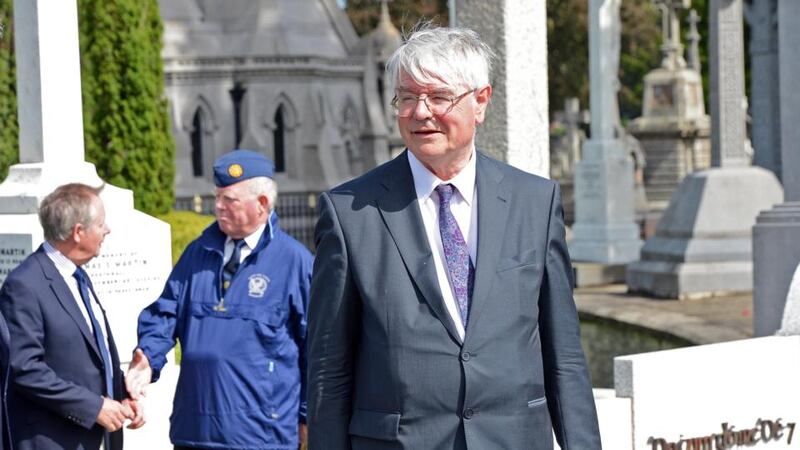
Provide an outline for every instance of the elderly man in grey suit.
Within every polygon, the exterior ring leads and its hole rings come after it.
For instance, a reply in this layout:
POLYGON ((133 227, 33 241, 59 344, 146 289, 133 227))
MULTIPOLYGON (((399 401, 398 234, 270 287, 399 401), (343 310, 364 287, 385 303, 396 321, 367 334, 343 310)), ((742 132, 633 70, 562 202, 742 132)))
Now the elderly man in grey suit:
POLYGON ((316 229, 317 254, 313 276, 308 328, 309 364, 308 418, 310 450, 379 449, 553 449, 553 433, 563 450, 592 450, 601 448, 591 384, 580 342, 578 320, 572 293, 573 281, 557 184, 489 158, 474 148, 475 129, 483 122, 492 92, 489 79, 492 52, 472 30, 451 28, 422 28, 413 33, 388 61, 387 71, 394 83, 399 131, 409 149, 393 160, 320 196, 321 216, 316 229))

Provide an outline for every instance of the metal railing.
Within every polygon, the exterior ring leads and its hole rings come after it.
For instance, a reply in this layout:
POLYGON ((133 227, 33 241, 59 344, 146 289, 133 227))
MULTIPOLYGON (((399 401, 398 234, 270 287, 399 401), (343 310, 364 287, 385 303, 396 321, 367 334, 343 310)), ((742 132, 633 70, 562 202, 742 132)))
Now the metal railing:
MULTIPOLYGON (((304 192, 279 193, 276 210, 280 219, 279 225, 282 229, 307 247, 310 251, 314 252, 314 229, 317 219, 317 200, 320 193, 307 191, 304 192)), ((214 215, 214 206, 215 198, 211 196, 196 196, 192 198, 177 198, 175 202, 175 209, 192 211, 202 214, 214 215)))

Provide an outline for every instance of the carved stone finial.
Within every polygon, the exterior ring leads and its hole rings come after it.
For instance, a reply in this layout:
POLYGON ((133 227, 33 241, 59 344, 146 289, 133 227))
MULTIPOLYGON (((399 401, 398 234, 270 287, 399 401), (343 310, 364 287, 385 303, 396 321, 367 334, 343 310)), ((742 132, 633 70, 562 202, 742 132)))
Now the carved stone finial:
POLYGON ((655 5, 662 11, 662 25, 663 43, 661 48, 663 56, 662 63, 662 67, 672 70, 678 69, 686 66, 686 62, 682 55, 683 49, 680 38, 680 28, 679 11, 683 9, 688 9, 691 5, 691 0, 652 0, 655 5))

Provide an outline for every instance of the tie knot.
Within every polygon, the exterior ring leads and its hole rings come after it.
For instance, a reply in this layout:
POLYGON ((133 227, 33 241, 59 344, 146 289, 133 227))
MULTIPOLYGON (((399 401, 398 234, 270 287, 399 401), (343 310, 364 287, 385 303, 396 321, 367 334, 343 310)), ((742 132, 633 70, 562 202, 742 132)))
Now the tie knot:
POLYGON ((440 198, 440 203, 449 204, 452 197, 455 189, 453 185, 448 183, 449 184, 441 184, 435 188, 440 198))
POLYGON ((234 246, 235 248, 240 250, 246 243, 244 239, 235 239, 233 240, 234 246))
POLYGON ((73 277, 80 283, 86 283, 88 278, 87 274, 86 274, 85 270, 80 267, 76 267, 76 269, 74 273, 73 272, 73 277))

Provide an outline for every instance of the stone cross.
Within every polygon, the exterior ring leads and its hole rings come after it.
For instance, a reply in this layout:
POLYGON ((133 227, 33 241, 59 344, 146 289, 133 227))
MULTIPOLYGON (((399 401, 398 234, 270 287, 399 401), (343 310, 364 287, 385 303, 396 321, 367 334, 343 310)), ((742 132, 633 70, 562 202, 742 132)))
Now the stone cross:
POLYGON ((710 29, 709 56, 710 82, 710 104, 712 124, 711 131, 712 153, 712 166, 719 167, 750 166, 750 157, 746 150, 746 122, 743 29, 742 0, 711 0, 709 8, 710 29))
POLYGON ((591 140, 614 139, 616 136, 616 125, 619 121, 618 93, 619 87, 618 73, 620 52, 620 26, 619 11, 622 0, 591 0, 590 5, 589 46, 590 84, 591 140))
POLYGON ((663 43, 661 49, 663 54, 662 67, 672 70, 685 67, 686 63, 682 55, 682 46, 680 38, 680 27, 679 10, 688 8, 690 5, 690 0, 653 0, 654 4, 662 10, 662 39, 663 43))
POLYGON ((15 49, 17 80, 26 80, 17 84, 20 163, 35 163, 52 162, 63 167, 76 164, 84 161, 83 127, 78 32, 77 3, 73 0, 14 0, 15 49))
POLYGON ((698 31, 697 25, 700 21, 699 16, 695 10, 691 8, 687 21, 689 24, 689 30, 687 34, 687 39, 689 44, 688 55, 688 67, 698 72, 701 72, 701 66, 699 54, 699 47, 700 35, 698 31))
POLYGON ((571 97, 564 100, 564 120, 566 127, 566 132, 567 144, 570 150, 570 164, 572 165, 580 160, 581 132, 581 126, 589 122, 587 115, 587 111, 581 111, 578 98, 571 97))

